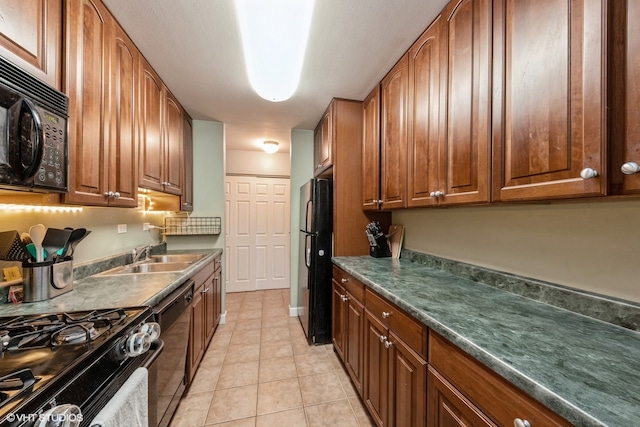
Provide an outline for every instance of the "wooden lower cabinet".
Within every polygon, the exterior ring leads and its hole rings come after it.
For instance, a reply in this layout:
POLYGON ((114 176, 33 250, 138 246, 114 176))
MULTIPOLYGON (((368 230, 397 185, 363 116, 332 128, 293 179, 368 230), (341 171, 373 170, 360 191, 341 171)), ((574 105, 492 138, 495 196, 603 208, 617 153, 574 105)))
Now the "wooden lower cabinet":
POLYGON ((497 426, 489 419, 471 402, 433 368, 429 366, 428 371, 427 385, 428 405, 428 427, 434 427, 497 426))
POLYGON ((221 307, 221 280, 220 257, 216 257, 214 260, 202 268, 193 278, 194 282, 194 296, 191 305, 191 324, 188 357, 188 381, 191 382, 194 376, 219 323, 221 307))
POLYGON ((358 393, 362 395, 363 361, 364 301, 363 302, 364 285, 352 278, 342 274, 334 268, 332 307, 332 337, 335 351, 343 362, 348 373, 358 393), (353 293, 346 289, 348 285, 350 289, 355 288, 353 293), (344 287, 338 282, 344 283, 344 287))

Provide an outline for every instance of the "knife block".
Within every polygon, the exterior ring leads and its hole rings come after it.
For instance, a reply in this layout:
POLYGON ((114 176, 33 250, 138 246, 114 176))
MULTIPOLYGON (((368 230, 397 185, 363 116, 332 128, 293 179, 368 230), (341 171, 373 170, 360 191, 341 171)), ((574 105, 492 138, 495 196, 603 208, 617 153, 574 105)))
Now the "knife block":
POLYGON ((383 235, 375 239, 377 244, 376 246, 370 245, 370 255, 377 258, 386 257, 390 257, 392 256, 388 241, 386 237, 383 235))

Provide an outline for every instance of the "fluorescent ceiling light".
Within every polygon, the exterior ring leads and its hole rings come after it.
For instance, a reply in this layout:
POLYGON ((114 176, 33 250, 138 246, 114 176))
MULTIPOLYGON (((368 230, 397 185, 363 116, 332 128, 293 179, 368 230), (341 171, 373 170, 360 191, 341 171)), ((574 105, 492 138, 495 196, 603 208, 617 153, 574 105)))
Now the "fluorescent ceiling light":
POLYGON ((245 62, 250 83, 257 94, 267 100, 274 102, 285 101, 293 95, 298 86, 304 58, 314 4, 314 0, 234 0, 242 39, 245 62))
POLYGON ((267 153, 272 154, 277 152, 279 148, 279 146, 278 142, 274 141, 266 140, 267 141, 263 141, 263 150, 267 153))

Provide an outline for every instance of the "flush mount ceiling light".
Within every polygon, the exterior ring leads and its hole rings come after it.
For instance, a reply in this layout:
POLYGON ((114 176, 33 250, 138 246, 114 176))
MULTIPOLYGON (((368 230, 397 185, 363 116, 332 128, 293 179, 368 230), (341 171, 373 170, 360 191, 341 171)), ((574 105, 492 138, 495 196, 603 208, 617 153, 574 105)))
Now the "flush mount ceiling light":
POLYGON ((263 141, 262 147, 265 152, 271 154, 278 152, 279 146, 278 142, 274 141, 266 140, 268 141, 263 141))
POLYGON ((291 97, 298 87, 309 31, 314 4, 314 0, 272 0, 268 1, 250 0, 234 0, 236 13, 240 29, 246 68, 251 86, 260 97, 273 102, 285 101, 291 97))

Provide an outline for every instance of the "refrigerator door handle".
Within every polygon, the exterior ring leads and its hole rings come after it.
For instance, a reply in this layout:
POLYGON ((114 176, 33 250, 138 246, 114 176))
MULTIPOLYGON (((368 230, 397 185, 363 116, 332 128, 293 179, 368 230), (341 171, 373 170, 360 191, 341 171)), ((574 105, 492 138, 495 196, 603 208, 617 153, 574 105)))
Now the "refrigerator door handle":
POLYGON ((311 199, 307 201, 306 206, 305 227, 304 231, 307 232, 311 232, 310 227, 309 220, 313 213, 313 209, 312 206, 313 202, 311 199), (310 209, 311 206, 311 211, 310 209))
MULTIPOLYGON (((310 240, 312 236, 311 234, 307 234, 305 237, 305 247, 304 251, 305 255, 305 264, 307 268, 311 268, 311 247, 310 240)), ((307 288, 309 285, 309 283, 307 283, 307 288)))

